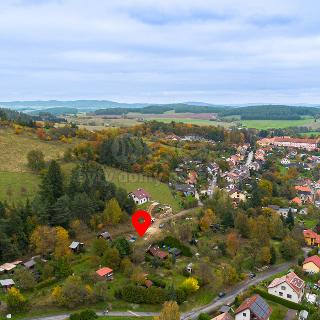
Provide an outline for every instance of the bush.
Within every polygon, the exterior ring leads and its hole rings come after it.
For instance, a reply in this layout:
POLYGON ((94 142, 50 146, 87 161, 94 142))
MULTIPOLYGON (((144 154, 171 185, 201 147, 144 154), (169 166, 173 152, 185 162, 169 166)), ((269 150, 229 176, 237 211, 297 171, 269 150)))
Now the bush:
POLYGON ((211 319, 211 315, 210 317, 209 315, 205 313, 201 313, 198 317, 198 320, 210 320, 211 319))
POLYGON ((167 300, 168 294, 167 290, 161 288, 157 288, 153 287, 147 289, 147 288, 130 285, 125 287, 121 290, 121 295, 122 299, 128 302, 142 304, 140 303, 151 304, 162 304, 167 300))
POLYGON ((254 291, 256 293, 266 299, 274 302, 284 306, 290 309, 301 311, 301 310, 305 310, 310 311, 310 309, 308 306, 300 304, 295 303, 281 298, 273 295, 259 288, 255 288, 254 291))
POLYGON ((71 320, 94 320, 98 318, 97 314, 92 310, 85 310, 79 313, 71 314, 69 318, 71 320))
POLYGON ((166 236, 159 244, 159 246, 163 246, 163 245, 167 246, 171 248, 177 248, 181 250, 182 255, 186 256, 187 257, 192 257, 192 253, 190 248, 189 247, 184 245, 177 239, 171 236, 166 236))
POLYGON ((156 287, 165 288, 166 286, 166 285, 165 281, 164 281, 158 277, 153 275, 148 275, 148 279, 151 280, 156 287))

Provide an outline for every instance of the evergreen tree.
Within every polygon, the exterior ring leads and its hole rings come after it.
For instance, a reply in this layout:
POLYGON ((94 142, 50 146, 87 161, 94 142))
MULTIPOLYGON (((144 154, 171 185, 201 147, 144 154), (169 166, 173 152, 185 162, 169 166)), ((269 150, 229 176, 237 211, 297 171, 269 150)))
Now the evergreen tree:
POLYGON ((59 198, 63 195, 63 178, 60 166, 56 161, 52 160, 49 165, 48 170, 43 177, 42 182, 40 188, 40 194, 42 199, 48 202, 49 205, 53 205, 57 200, 59 198))
POLYGON ((294 227, 294 218, 293 214, 291 210, 291 209, 290 207, 288 214, 286 218, 285 222, 288 226, 290 230, 291 229, 294 227))
POLYGON ((60 197, 57 201, 52 207, 53 215, 52 213, 51 221, 52 225, 59 225, 64 227, 68 226, 71 217, 71 213, 70 206, 71 201, 68 195, 63 195, 65 196, 60 197))

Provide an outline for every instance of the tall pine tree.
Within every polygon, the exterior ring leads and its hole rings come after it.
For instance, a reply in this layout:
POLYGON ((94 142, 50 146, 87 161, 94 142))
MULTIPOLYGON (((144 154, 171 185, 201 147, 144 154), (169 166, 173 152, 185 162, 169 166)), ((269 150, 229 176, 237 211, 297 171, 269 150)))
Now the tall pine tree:
POLYGON ((63 195, 63 178, 60 166, 56 161, 52 160, 49 165, 48 170, 43 177, 41 185, 40 195, 41 195, 42 200, 46 201, 49 205, 53 205, 57 200, 59 198, 63 195))

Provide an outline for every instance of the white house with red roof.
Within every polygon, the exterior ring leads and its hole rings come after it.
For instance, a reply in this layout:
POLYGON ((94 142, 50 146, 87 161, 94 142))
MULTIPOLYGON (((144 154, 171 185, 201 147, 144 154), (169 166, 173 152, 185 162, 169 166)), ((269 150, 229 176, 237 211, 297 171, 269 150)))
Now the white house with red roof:
POLYGON ((136 204, 140 205, 145 203, 149 201, 151 197, 150 196, 144 189, 140 188, 130 193, 129 196, 134 200, 136 204))
POLYGON ((291 301, 296 303, 300 303, 304 295, 305 283, 302 279, 297 276, 294 272, 291 272, 286 275, 280 278, 276 278, 269 284, 268 289, 268 293, 277 296, 286 300, 291 301))
POLYGON ((212 320, 233 320, 233 317, 228 313, 223 313, 219 315, 218 316, 211 319, 212 320))
POLYGON ((243 302, 235 312, 235 320, 267 320, 269 319, 272 312, 271 308, 260 295, 254 295, 243 302))
POLYGON ((314 255, 305 259, 303 263, 303 270, 304 270, 309 273, 319 273, 320 271, 320 258, 318 255, 314 255))

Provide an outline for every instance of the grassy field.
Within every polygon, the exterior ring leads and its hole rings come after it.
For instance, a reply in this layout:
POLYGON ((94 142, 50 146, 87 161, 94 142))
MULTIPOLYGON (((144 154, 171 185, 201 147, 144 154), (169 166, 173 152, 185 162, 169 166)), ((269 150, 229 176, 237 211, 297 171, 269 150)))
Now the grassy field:
POLYGON ((40 180, 40 177, 34 174, 28 173, 6 172, 0 172, 0 201, 17 202, 26 200, 27 198, 31 199, 37 191, 40 180))
POLYGON ((41 150, 45 156, 45 160, 48 160, 61 157, 66 149, 71 146, 60 141, 56 142, 41 141, 34 133, 29 132, 25 132, 17 136, 11 129, 0 129, 0 150, 2 151, 0 154, 0 171, 15 172, 28 172, 27 163, 27 155, 30 150, 41 150))
POLYGON ((179 118, 147 118, 146 121, 156 121, 166 123, 171 123, 172 121, 177 122, 179 122, 189 124, 207 126, 223 126, 227 127, 235 124, 231 122, 209 121, 211 120, 207 120, 201 119, 179 118))
POLYGON ((144 176, 140 174, 129 173, 113 168, 109 167, 105 167, 106 176, 107 180, 115 183, 116 185, 125 189, 129 192, 136 190, 138 188, 142 188, 149 193, 150 193, 152 200, 158 201, 162 204, 167 204, 171 206, 175 212, 179 211, 180 207, 178 199, 175 199, 171 193, 171 191, 167 184, 159 182, 159 181, 153 178, 144 176))
POLYGON ((0 154, 0 201, 6 200, 10 202, 24 201, 28 198, 32 198, 36 191, 40 180, 39 176, 32 173, 28 170, 27 163, 27 155, 30 150, 41 150, 45 156, 45 160, 48 160, 61 157, 66 149, 71 146, 60 141, 56 142, 42 141, 36 136, 34 132, 26 130, 22 133, 18 135, 10 128, 0 129, 0 150, 2 151, 0 154))
POLYGON ((242 125, 248 128, 250 128, 263 129, 263 130, 275 128, 275 129, 291 127, 308 126, 312 126, 310 125, 314 124, 314 120, 309 118, 308 119, 296 120, 241 120, 242 125))

